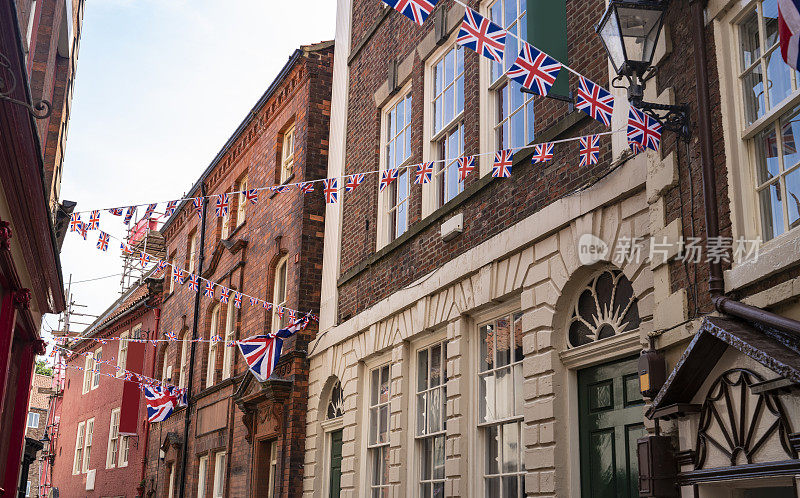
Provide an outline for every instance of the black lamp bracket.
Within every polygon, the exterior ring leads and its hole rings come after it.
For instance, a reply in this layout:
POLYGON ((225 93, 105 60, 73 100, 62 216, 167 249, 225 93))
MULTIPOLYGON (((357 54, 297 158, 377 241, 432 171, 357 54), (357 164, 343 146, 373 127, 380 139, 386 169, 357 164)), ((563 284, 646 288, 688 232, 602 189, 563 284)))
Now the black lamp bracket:
POLYGON ((645 82, 654 76, 656 68, 651 67, 640 77, 636 79, 628 75, 619 75, 611 82, 614 88, 627 88, 629 101, 631 105, 639 109, 662 125, 663 129, 676 133, 685 141, 689 142, 691 135, 691 122, 689 112, 689 106, 685 104, 670 105, 647 102, 643 100, 645 82), (626 87, 616 84, 624 78, 628 80, 629 85, 626 87))
POLYGON ((42 100, 32 104, 15 99, 10 96, 17 86, 17 82, 13 72, 11 63, 6 56, 0 53, 0 100, 5 100, 18 105, 25 107, 32 116, 37 119, 44 119, 50 116, 52 110, 50 102, 46 100, 42 100))

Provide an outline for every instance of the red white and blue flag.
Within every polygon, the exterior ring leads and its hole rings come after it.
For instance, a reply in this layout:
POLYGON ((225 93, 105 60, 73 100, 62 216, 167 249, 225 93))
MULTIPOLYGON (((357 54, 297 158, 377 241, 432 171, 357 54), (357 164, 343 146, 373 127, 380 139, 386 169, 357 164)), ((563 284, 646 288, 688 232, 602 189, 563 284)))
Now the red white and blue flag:
POLYGON ((165 335, 169 341, 177 341, 177 335, 175 332, 171 331, 170 332, 166 332, 165 335))
POLYGON ((332 178, 323 180, 324 192, 326 203, 330 204, 334 204, 338 202, 338 183, 336 178, 332 178))
POLYGON ((143 385, 144 396, 146 400, 148 421, 153 422, 158 422, 166 420, 174 411, 178 407, 186 404, 184 396, 178 389, 172 386, 151 386, 143 385))
POLYGON ((183 285, 183 284, 185 280, 184 271, 181 269, 174 267, 173 268, 173 278, 174 282, 183 285))
POLYGON ((108 209, 109 213, 116 216, 122 216, 124 211, 124 209, 122 208, 110 208, 112 209, 108 209))
POLYGON ((263 335, 254 336, 237 342, 250 371, 259 382, 264 382, 270 377, 276 366, 279 360, 284 339, 290 337, 300 330, 304 329, 308 322, 308 317, 303 317, 285 329, 281 329, 274 333, 263 335))
POLYGON ((157 203, 152 203, 147 206, 143 219, 147 219, 149 220, 154 213, 157 206, 157 203))
POLYGON ((381 175, 380 183, 379 188, 379 192, 383 192, 396 178, 397 180, 398 172, 398 168, 392 168, 383 171, 381 175))
POLYGON ((613 95, 599 85, 581 76, 579 78, 579 87, 577 92, 576 107, 587 114, 594 119, 601 122, 607 126, 610 126, 614 107, 614 99, 613 95))
POLYGON ((508 71, 508 77, 516 81, 526 88, 539 95, 546 96, 555 82, 563 65, 545 53, 540 51, 524 42, 518 57, 508 71))
POLYGON ((382 0, 387 4, 416 23, 421 26, 433 10, 438 0, 382 0))
POLYGON ((195 197, 197 198, 193 198, 193 205, 198 217, 198 219, 202 219, 203 211, 203 198, 201 197, 195 197))
POLYGON ((778 28, 780 40, 781 54, 785 62, 791 67, 797 71, 800 66, 800 0, 778 0, 778 28))
POLYGON ((495 24, 471 9, 467 7, 465 14, 457 39, 457 43, 471 49, 479 54, 484 56, 499 63, 503 63, 503 55, 505 48, 506 30, 495 24))
POLYGON ((496 151, 492 173, 492 177, 505 178, 511 177, 511 172, 513 160, 513 152, 511 149, 496 151))
POLYGON ((358 174, 349 175, 346 180, 345 187, 345 193, 351 192, 363 182, 365 178, 365 174, 360 173, 358 174))
POLYGON ((159 260, 156 269, 156 271, 160 271, 165 269, 169 264, 168 262, 163 260, 159 260))
POLYGON ((217 194, 216 207, 216 217, 224 217, 228 215, 229 209, 229 193, 217 194))
POLYGON ((150 255, 144 252, 140 252, 140 254, 139 261, 143 268, 145 268, 150 261, 150 255))
POLYGON ((81 222, 78 226, 77 230, 78 230, 83 239, 86 240, 88 232, 88 225, 85 223, 81 222))
POLYGON ((265 301, 262 302, 262 307, 268 311, 272 309, 272 304, 265 301))
POLYGON ((415 184, 426 184, 432 181, 432 177, 434 170, 434 162, 424 162, 417 165, 415 175, 415 184))
POLYGON ((257 302, 257 298, 250 296, 249 298, 249 302, 251 306, 256 306, 257 302))
POLYGON ((101 231, 100 232, 99 238, 97 242, 97 249, 102 250, 100 251, 106 252, 108 248, 109 242, 110 237, 108 233, 101 231))
POLYGON ((93 210, 90 215, 88 230, 98 230, 99 228, 100 216, 100 211, 98 210, 93 210))
POLYGON ((73 232, 78 231, 79 228, 82 223, 81 222, 80 213, 74 213, 71 215, 70 222, 70 232, 73 232))
POLYGON ((241 308, 242 300, 242 294, 239 292, 234 292, 234 306, 237 308, 241 308))
POLYGON ((659 122, 647 115, 642 111, 632 106, 630 108, 627 132, 628 143, 637 143, 642 146, 656 151, 660 148, 661 132, 662 125, 659 122))
POLYGON ((554 156, 553 152, 554 148, 554 143, 545 143, 543 144, 539 144, 534 146, 534 153, 532 157, 532 163, 541 163, 546 162, 552 160, 554 156))
POLYGON ((579 138, 580 149, 579 147, 580 166, 587 166, 597 164, 599 161, 599 156, 600 152, 599 141, 600 138, 597 134, 579 138))
POLYGON ((199 289, 199 277, 195 274, 190 274, 188 283, 191 290, 197 292, 199 289))
POLYGON ((314 191, 314 186, 313 182, 305 182, 300 184, 300 190, 305 194, 309 193, 314 191))
POLYGON ((168 201, 165 212, 165 217, 169 217, 174 213, 177 208, 178 200, 168 201))
POLYGON ((256 189, 251 189, 246 191, 245 192, 245 196, 248 201, 253 204, 257 204, 259 199, 259 191, 256 189))
POLYGON ((457 161, 457 167, 459 175, 459 182, 464 182, 465 178, 475 169, 474 160, 474 156, 466 156, 464 157, 460 157, 457 161))
POLYGON ((222 287, 220 298, 220 302, 226 304, 229 302, 230 290, 229 288, 222 287))
POLYGON ((214 283, 210 281, 207 280, 204 289, 204 296, 207 297, 214 298, 214 283))
POLYGON ((136 206, 131 206, 130 208, 129 206, 124 217, 123 222, 126 225, 128 225, 133 217, 136 210, 136 206))

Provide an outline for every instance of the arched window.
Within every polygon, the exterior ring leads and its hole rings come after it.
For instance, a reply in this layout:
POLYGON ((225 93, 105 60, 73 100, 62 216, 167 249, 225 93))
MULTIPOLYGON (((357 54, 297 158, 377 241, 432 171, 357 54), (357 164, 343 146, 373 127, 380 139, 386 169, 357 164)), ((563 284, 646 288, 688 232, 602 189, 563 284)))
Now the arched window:
POLYGON ((332 388, 328 405, 326 417, 328 419, 334 419, 342 416, 344 407, 343 404, 343 394, 340 382, 337 380, 332 388))
POLYGON ((284 256, 278 263, 275 268, 274 278, 272 322, 272 331, 276 331, 285 325, 285 313, 282 318, 278 313, 278 306, 285 306, 287 298, 288 256, 284 256))
POLYGON ((631 283, 620 270, 609 269, 603 271, 590 280, 580 294, 573 307, 571 318, 569 323, 568 342, 568 347, 576 347, 609 337, 638 328, 640 323, 637 304, 631 283))
POLYGON ((219 306, 217 303, 212 310, 211 317, 209 337, 211 341, 209 345, 207 364, 207 371, 205 387, 209 387, 214 384, 218 343, 215 338, 218 334, 219 306))
POLYGON ((190 339, 188 336, 188 330, 185 330, 181 337, 180 371, 178 388, 185 388, 188 380, 189 358, 189 347, 190 339))

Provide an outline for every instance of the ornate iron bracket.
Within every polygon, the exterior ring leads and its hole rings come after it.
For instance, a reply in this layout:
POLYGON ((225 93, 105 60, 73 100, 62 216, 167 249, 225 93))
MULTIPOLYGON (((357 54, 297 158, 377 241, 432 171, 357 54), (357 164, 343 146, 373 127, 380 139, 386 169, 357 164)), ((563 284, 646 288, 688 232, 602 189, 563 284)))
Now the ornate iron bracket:
POLYGON ((25 107, 32 116, 37 119, 44 119, 50 116, 52 109, 51 103, 46 100, 41 100, 31 105, 31 104, 10 97, 17 85, 17 81, 14 75, 10 61, 1 52, 0 55, 0 92, 0 100, 5 100, 25 107))
POLYGON ((689 142, 691 135, 691 121, 689 115, 689 106, 685 104, 669 105, 646 102, 643 100, 645 83, 655 75, 655 68, 651 66, 642 77, 620 75, 613 79, 612 86, 619 89, 627 89, 630 104, 639 109, 662 125, 663 129, 677 133, 684 141, 689 142), (616 84, 623 79, 627 79, 628 87, 616 84))

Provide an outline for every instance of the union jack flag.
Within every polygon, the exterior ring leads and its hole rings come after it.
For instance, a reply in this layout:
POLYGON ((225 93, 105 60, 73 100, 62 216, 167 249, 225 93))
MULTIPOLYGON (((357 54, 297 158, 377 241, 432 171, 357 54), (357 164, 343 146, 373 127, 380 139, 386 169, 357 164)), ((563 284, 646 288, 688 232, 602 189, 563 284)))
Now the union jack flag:
POLYGON ((116 216, 122 216, 124 211, 124 209, 122 208, 110 208, 112 209, 108 209, 109 213, 116 216))
POLYGON ((392 168, 386 170, 382 172, 380 181, 379 190, 381 192, 393 182, 397 178, 398 174, 398 168, 392 168))
POLYGON ((146 266, 150 261, 150 255, 146 253, 140 251, 140 255, 139 260, 142 267, 146 267, 146 266))
POLYGON ((259 191, 256 189, 251 189, 246 191, 245 192, 245 196, 247 200, 253 204, 257 204, 259 199, 259 191))
POLYGON ((268 311, 272 309, 272 304, 265 301, 262 302, 262 307, 268 311))
POLYGON ((223 340, 221 336, 219 335, 215 335, 210 338, 211 343, 212 342, 222 342, 223 340))
POLYGON ((218 194, 216 202, 216 217, 224 217, 228 215, 229 209, 229 196, 228 192, 223 194, 218 194))
POLYGON ((433 10, 438 0, 383 0, 384 2, 416 23, 421 26, 433 10))
POLYGON ((434 169, 434 162, 424 162, 417 165, 415 175, 415 184, 426 184, 431 182, 434 169))
POLYGON ((241 308, 242 300, 242 294, 239 292, 235 292, 234 295, 234 305, 235 307, 240 309, 241 308))
POLYGON ((579 140, 580 147, 579 152, 580 162, 580 166, 587 166, 597 164, 599 161, 599 156, 600 152, 599 141, 600 137, 597 135, 589 135, 591 136, 581 137, 579 140))
POLYGON ((201 197, 195 197, 197 198, 193 198, 193 206, 197 214, 198 218, 198 219, 202 219, 203 213, 203 198, 201 197))
POLYGON ((70 232, 74 232, 78 230, 80 225, 81 225, 81 221, 80 214, 78 213, 74 213, 71 215, 70 222, 70 232))
POLYGON ((167 386, 143 385, 143 390, 147 405, 147 414, 149 422, 158 422, 166 420, 174 411, 179 406, 185 405, 185 393, 179 392, 174 386, 167 386))
POLYGON ((632 106, 630 108, 627 133, 628 143, 637 143, 642 146, 656 151, 660 148, 661 132, 662 125, 659 122, 632 106))
POLYGON ((308 321, 308 317, 303 318, 284 329, 281 329, 274 333, 255 336, 239 341, 239 348, 250 370, 259 382, 264 382, 270 377, 280 357, 284 339, 289 338, 300 330, 304 329, 308 321))
POLYGON ((165 212, 165 217, 169 217, 174 213, 177 208, 178 201, 176 200, 168 201, 165 212))
POLYGON ((640 154, 638 153, 644 152, 645 148, 640 144, 636 142, 630 142, 629 144, 630 148, 632 151, 634 156, 640 154))
POLYGON ((190 274, 189 277, 189 286, 191 290, 197 292, 199 289, 199 278, 198 276, 194 274, 190 274))
POLYGON ((314 186, 313 182, 305 182, 300 184, 300 188, 303 193, 306 194, 314 191, 314 186))
POLYGON ((361 184, 364 180, 366 174, 360 173, 362 174, 356 174, 348 176, 345 185, 345 192, 348 193, 352 191, 361 184))
POLYGON ((126 370, 124 373, 124 381, 133 381, 133 374, 129 371, 126 370))
POLYGON ((326 199, 326 203, 333 204, 338 203, 338 184, 336 178, 332 178, 323 180, 323 184, 324 188, 323 191, 326 199))
POLYGON ((579 87, 577 92, 576 107, 594 119, 599 121, 607 126, 611 126, 611 121, 614 105, 614 98, 612 94, 600 86, 580 75, 579 80, 579 87))
POLYGON ((108 248, 109 242, 110 237, 108 233, 100 231, 100 235, 97 244, 97 249, 102 250, 100 251, 106 252, 108 248))
POLYGON ((183 270, 173 266, 173 281, 181 285, 184 283, 184 274, 183 270))
POLYGON ((157 206, 157 203, 151 203, 153 204, 149 204, 147 208, 143 217, 145 219, 150 219, 153 214, 154 213, 157 206))
POLYGON ((166 332, 165 335, 170 341, 176 341, 177 339, 177 335, 175 332, 171 331, 170 332, 166 332))
POLYGON ((284 307, 282 306, 277 306, 276 311, 280 319, 283 319, 284 313, 284 307))
POLYGON ((468 175, 475 169, 474 162, 474 156, 466 156, 458 159, 459 182, 463 182, 468 175))
POLYGON ((156 271, 161 271, 165 269, 169 264, 168 262, 163 260, 159 260, 157 264, 156 271))
POLYGON ((129 206, 127 210, 124 217, 123 222, 126 225, 128 225, 133 217, 135 212, 137 208, 136 206, 129 206))
POLYGON ((294 323, 296 319, 296 314, 298 313, 294 310, 290 309, 288 313, 288 318, 290 323, 294 323))
POLYGON ((257 303, 257 298, 251 296, 250 295, 249 300, 251 306, 255 306, 257 303))
POLYGON ((492 177, 505 178, 511 177, 511 172, 513 161, 513 149, 508 149, 496 152, 492 173, 492 177))
POLYGON ((85 241, 88 233, 88 225, 85 223, 80 223, 78 227, 79 234, 81 235, 85 241))
POLYGON ((88 230, 95 230, 99 229, 100 215, 100 211, 98 210, 93 210, 90 215, 88 230))
POLYGON ((226 343, 226 347, 236 347, 237 343, 237 341, 235 340, 231 340, 226 343))
POLYGON ((532 163, 541 163, 549 161, 553 159, 554 155, 553 153, 554 145, 553 143, 545 143, 543 144, 539 144, 534 146, 534 154, 532 157, 532 163))
POLYGON ((524 42, 518 57, 508 71, 508 77, 518 82, 530 90, 539 95, 546 96, 555 82, 562 67, 560 63, 545 53, 540 51, 524 42))
POLYGON ((100 343, 101 344, 108 344, 108 340, 102 338, 98 338, 96 342, 100 343))
POLYGON ((207 280, 204 289, 204 296, 207 297, 214 298, 214 283, 210 281, 207 280))
POLYGON ((465 14, 457 39, 457 43, 473 50, 478 53, 499 63, 502 63, 505 46, 506 31, 471 9, 467 7, 465 14))
POLYGON ((278 193, 283 193, 289 191, 294 186, 292 185, 280 185, 282 186, 273 187, 273 190, 278 193))
POLYGON ((220 302, 226 304, 229 302, 230 290, 229 288, 222 287, 220 298, 220 302))

